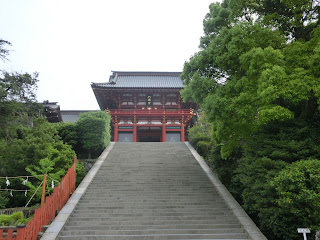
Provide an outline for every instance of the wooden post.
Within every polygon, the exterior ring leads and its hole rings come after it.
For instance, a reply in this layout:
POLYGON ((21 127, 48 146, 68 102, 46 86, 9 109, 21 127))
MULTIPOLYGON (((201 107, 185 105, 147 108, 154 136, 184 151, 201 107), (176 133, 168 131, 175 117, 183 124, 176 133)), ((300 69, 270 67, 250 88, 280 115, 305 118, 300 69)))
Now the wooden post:
POLYGON ((78 157, 74 156, 74 170, 73 168, 74 174, 73 172, 71 179, 72 177, 72 181, 70 181, 72 185, 71 186, 71 190, 74 194, 75 190, 76 182, 76 170, 77 158, 78 157))
MULTIPOLYGON (((7 229, 7 238, 6 239, 10 240, 13 239, 11 240, 15 239, 13 237, 13 229, 7 229)), ((2 235, 1 236, 2 238, 2 235)))
POLYGON ((181 142, 184 142, 185 140, 185 130, 184 123, 181 123, 181 142))
MULTIPOLYGON (((16 239, 19 240, 23 240, 25 239, 25 235, 26 225, 17 225, 17 235, 16 239)), ((0 236, 2 236, 1 232, 0 231, 0 236)))
POLYGON ((166 123, 163 123, 162 128, 162 142, 166 142, 166 123))
POLYGON ((46 182, 47 175, 45 174, 44 173, 43 182, 42 191, 41 204, 41 208, 44 204, 45 200, 45 196, 46 182))
POLYGON ((114 142, 118 142, 118 125, 119 124, 115 123, 114 128, 114 142))
POLYGON ((136 123, 133 123, 133 142, 137 142, 137 127, 136 123))

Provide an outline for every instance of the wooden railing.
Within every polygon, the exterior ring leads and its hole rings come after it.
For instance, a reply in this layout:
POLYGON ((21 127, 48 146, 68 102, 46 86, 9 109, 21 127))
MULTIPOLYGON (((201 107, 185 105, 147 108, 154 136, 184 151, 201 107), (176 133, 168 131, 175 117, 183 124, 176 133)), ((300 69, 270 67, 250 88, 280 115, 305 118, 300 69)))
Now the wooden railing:
POLYGON ((192 109, 150 109, 147 108, 143 109, 131 109, 133 110, 125 109, 108 109, 105 111, 109 113, 112 115, 154 115, 158 116, 165 115, 192 115, 194 114, 194 110, 192 109))
POLYGON ((43 205, 38 209, 36 209, 33 218, 28 222, 26 226, 17 226, 16 234, 12 228, 8 228, 7 231, 6 236, 3 236, 4 229, 0 229, 0 240, 37 240, 37 235, 41 230, 42 226, 49 224, 51 220, 55 218, 57 211, 63 208, 70 196, 75 190, 76 182, 76 156, 74 159, 74 163, 70 169, 69 167, 67 174, 62 179, 59 185, 55 187, 52 194, 46 197, 43 205))

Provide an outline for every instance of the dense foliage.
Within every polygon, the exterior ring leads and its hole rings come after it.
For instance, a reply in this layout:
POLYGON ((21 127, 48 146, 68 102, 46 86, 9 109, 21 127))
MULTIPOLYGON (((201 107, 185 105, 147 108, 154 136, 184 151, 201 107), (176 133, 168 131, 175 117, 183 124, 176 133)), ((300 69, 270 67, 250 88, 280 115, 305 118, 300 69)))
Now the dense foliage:
POLYGON ((203 113, 201 113, 197 123, 189 130, 189 141, 196 149, 199 154, 207 160, 209 159, 210 154, 212 146, 212 144, 210 134, 211 128, 210 123, 207 122, 203 113))
POLYGON ((12 226, 21 225, 25 225, 30 219, 25 219, 22 212, 15 212, 15 213, 8 215, 4 214, 0 215, 0 226, 12 226))
POLYGON ((102 111, 95 112, 90 112, 81 114, 77 122, 76 123, 76 127, 79 138, 80 143, 84 151, 87 152, 89 157, 95 156, 95 157, 99 156, 105 147, 109 144, 110 140, 110 116, 106 112, 102 111))
MULTIPOLYGON (((47 122, 46 119, 40 116, 42 106, 37 103, 35 92, 37 88, 37 73, 32 74, 2 71, 0 75, 0 178, 0 189, 5 189, 22 190, 20 191, 0 191, 0 208, 24 206, 41 182, 44 174, 49 174, 50 180, 54 179, 56 185, 66 173, 67 169, 73 164, 73 160, 75 153, 69 145, 63 143, 58 133, 56 126, 47 122), (22 183, 26 178, 9 178, 10 185, 6 185, 6 176, 10 177, 21 176, 31 176, 26 183, 22 183), (23 190, 28 190, 27 195, 23 190)), ((9 52, 4 47, 8 42, 0 39, 0 58, 5 60, 9 52)), ((83 166, 78 164, 78 173, 77 177, 83 177, 84 173, 83 166)), ((40 190, 30 204, 34 204, 38 202, 41 192, 40 190)))
POLYGON ((103 111, 92 112, 82 113, 76 123, 69 122, 63 123, 58 123, 58 130, 59 134, 64 142, 73 147, 77 154, 79 158, 97 158, 102 152, 109 143, 110 141, 110 115, 103 111))
POLYGON ((2 61, 6 60, 8 55, 9 55, 9 50, 5 47, 12 44, 11 43, 7 41, 0 38, 0 58, 2 61))
POLYGON ((36 101, 35 92, 37 88, 37 78, 39 74, 35 73, 31 75, 27 73, 22 74, 17 72, 13 73, 2 71, 0 74, 0 112, 1 116, 0 121, 0 138, 8 141, 12 138, 17 138, 17 130, 16 132, 17 125, 24 125, 28 124, 29 117, 37 115, 40 108, 36 101))
POLYGON ((211 161, 221 179, 263 231, 269 239, 297 239, 301 237, 296 232, 297 227, 316 227, 320 221, 320 213, 318 199, 320 184, 316 179, 319 172, 320 140, 317 134, 320 129, 320 78, 320 31, 319 20, 320 2, 313 0, 295 0, 291 1, 269 0, 256 1, 242 0, 225 0, 221 3, 210 4, 210 11, 204 19, 204 35, 199 42, 201 50, 186 62, 181 76, 187 85, 182 93, 184 100, 190 100, 198 103, 205 114, 207 123, 211 126, 210 133, 210 140, 207 139, 206 128, 200 124, 190 131, 190 141, 202 152, 206 149, 205 157, 211 161), (202 143, 203 139, 207 144, 202 143))

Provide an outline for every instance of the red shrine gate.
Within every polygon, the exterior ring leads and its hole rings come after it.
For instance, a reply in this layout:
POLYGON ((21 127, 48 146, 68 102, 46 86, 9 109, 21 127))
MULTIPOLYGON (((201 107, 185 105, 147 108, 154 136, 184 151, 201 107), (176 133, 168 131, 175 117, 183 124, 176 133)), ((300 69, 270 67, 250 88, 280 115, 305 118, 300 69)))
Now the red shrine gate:
POLYGON ((111 114, 112 120, 112 133, 113 141, 118 142, 152 142, 185 141, 187 130, 191 123, 191 120, 194 115, 193 108, 197 106, 192 103, 183 103, 179 93, 183 88, 183 83, 179 76, 181 72, 114 72, 107 83, 92 83, 92 88, 95 94, 101 109, 106 111, 111 114))
POLYGON ((114 141, 131 141, 135 142, 150 141, 157 141, 161 142, 174 141, 185 141, 185 137, 186 125, 191 119, 194 114, 192 109, 188 110, 183 109, 172 111, 167 111, 164 109, 153 109, 135 109, 132 111, 127 111, 122 109, 110 110, 106 110, 111 113, 114 130, 114 141))

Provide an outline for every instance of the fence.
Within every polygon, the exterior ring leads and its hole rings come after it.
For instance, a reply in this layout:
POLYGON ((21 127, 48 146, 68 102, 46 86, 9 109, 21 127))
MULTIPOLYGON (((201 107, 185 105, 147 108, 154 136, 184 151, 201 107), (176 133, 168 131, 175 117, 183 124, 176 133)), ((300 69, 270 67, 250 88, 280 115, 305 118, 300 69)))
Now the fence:
POLYGON ((0 240, 37 240, 37 235, 41 230, 42 226, 49 224, 52 219, 54 219, 58 210, 62 209, 65 204, 68 200, 71 193, 75 192, 76 178, 76 156, 74 159, 74 163, 70 169, 69 167, 67 174, 62 179, 59 185, 53 189, 53 193, 45 198, 45 202, 40 208, 35 210, 34 217, 30 220, 26 226, 20 227, 18 225, 16 233, 14 233, 14 229, 10 228, 7 228, 7 233, 5 237, 3 235, 3 229, 0 229, 0 240))

